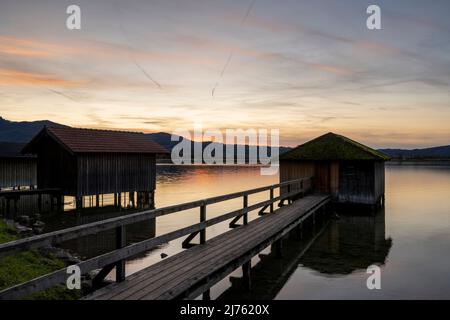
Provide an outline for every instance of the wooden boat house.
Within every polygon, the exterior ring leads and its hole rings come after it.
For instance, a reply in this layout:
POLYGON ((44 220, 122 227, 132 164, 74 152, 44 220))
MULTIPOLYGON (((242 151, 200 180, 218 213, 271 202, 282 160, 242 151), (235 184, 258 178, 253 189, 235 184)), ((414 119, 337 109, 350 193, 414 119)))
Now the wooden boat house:
POLYGON ((341 135, 335 134, 330 132, 303 144, 280 156, 280 181, 286 181, 306 177, 312 177, 315 190, 319 192, 330 193, 335 201, 340 203, 361 204, 374 206, 384 204, 385 182, 385 173, 384 163, 390 158, 384 154, 341 135))
POLYGON ((36 184, 36 157, 22 155, 20 152, 23 145, 18 143, 12 143, 0 142, 0 192, 4 189, 19 189, 22 187, 34 188, 36 184))
POLYGON ((156 155, 167 153, 165 149, 153 141, 147 136, 141 133, 62 127, 55 128, 45 127, 23 148, 22 153, 37 155, 37 186, 42 189, 51 188, 59 188, 63 196, 74 196, 77 208, 83 207, 83 197, 96 198, 96 206, 99 206, 99 195, 114 194, 114 204, 122 203, 122 193, 127 193, 134 207, 136 199, 138 207, 144 207, 153 206, 156 175, 156 155))

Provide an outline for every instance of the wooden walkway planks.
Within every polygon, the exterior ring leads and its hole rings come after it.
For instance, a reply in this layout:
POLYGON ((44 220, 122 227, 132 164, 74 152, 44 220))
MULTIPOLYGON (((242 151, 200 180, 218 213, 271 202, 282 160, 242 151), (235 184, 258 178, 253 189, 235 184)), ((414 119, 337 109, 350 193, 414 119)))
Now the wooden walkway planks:
POLYGON ((204 245, 198 245, 142 270, 126 278, 125 282, 114 283, 91 294, 85 299, 172 299, 181 297, 183 293, 203 282, 216 272, 231 262, 251 252, 266 240, 273 237, 301 218, 310 213, 330 200, 329 195, 309 195, 275 211, 273 214, 269 214, 248 223, 248 225, 239 227, 209 240, 204 245))

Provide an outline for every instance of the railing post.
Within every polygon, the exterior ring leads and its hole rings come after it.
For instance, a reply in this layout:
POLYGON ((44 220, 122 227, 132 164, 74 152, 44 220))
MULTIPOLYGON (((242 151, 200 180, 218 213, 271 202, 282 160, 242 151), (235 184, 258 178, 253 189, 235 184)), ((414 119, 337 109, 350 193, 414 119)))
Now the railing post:
POLYGON ((248 224, 248 213, 247 209, 248 205, 248 195, 244 195, 243 198, 243 205, 244 211, 243 220, 243 224, 246 225, 248 224))
MULTIPOLYGON (((118 249, 122 248, 126 246, 126 228, 123 224, 122 226, 116 227, 116 248, 118 249)), ((116 282, 121 282, 125 280, 125 260, 121 260, 116 263, 116 282)))
MULTIPOLYGON (((274 189, 272 188, 270 188, 270 200, 273 201, 274 196, 274 189)), ((273 213, 274 209, 274 207, 273 202, 271 202, 270 207, 270 213, 273 213)))
POLYGON ((291 193, 291 185, 290 182, 287 186, 287 192, 288 196, 287 199, 287 203, 290 204, 290 198, 289 194, 291 193))
MULTIPOLYGON (((206 221, 206 205, 202 205, 200 208, 200 222, 202 222, 206 221)), ((200 244, 204 244, 206 241, 206 228, 205 228, 200 231, 200 244)))

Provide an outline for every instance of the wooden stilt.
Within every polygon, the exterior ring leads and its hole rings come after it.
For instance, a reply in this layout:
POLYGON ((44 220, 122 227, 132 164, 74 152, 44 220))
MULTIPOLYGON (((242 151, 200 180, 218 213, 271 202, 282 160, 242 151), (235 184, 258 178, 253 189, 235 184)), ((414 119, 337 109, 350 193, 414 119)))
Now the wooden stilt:
POLYGON ((251 260, 242 265, 243 281, 243 285, 245 290, 251 290, 251 260))
MULTIPOLYGON (((204 205, 200 207, 200 222, 202 222, 206 221, 206 205, 205 207, 204 205)), ((206 228, 200 231, 200 244, 204 244, 206 241, 206 228)))
MULTIPOLYGON (((274 191, 272 187, 270 190, 270 200, 273 200, 274 196, 274 191)), ((273 213, 274 210, 274 206, 273 201, 270 205, 270 213, 273 213)))
MULTIPOLYGON (((125 226, 121 226, 116 228, 116 247, 117 249, 122 248, 126 246, 126 231, 125 226)), ((121 260, 116 263, 116 282, 121 282, 125 280, 125 260, 121 260)))
POLYGON ((210 301, 211 299, 210 293, 210 289, 206 290, 204 293, 203 291, 202 298, 205 301, 210 301))
POLYGON ((277 240, 275 243, 274 242, 276 257, 278 258, 282 258, 283 256, 283 246, 282 239, 277 240))
POLYGON ((301 222, 296 228, 296 239, 298 240, 302 240, 303 238, 303 227, 301 222))
MULTIPOLYGON (((244 195, 243 198, 243 209, 247 209, 248 205, 248 195, 244 195)), ((248 224, 248 213, 246 210, 243 216, 243 224, 246 225, 248 224)))
POLYGON ((42 194, 39 193, 38 196, 38 212, 41 213, 42 211, 42 194))
POLYGON ((14 212, 13 219, 17 217, 18 213, 18 198, 15 198, 14 201, 14 212))
POLYGON ((81 210, 83 207, 83 197, 81 196, 79 196, 75 198, 75 204, 76 210, 81 210))
POLYGON ((134 191, 130 191, 132 192, 129 192, 129 203, 131 207, 131 208, 135 208, 135 202, 134 191))
POLYGON ((61 195, 57 195, 57 212, 59 212, 63 211, 63 196, 61 195))
POLYGON ((153 191, 151 192, 151 196, 150 200, 151 200, 150 208, 153 209, 155 208, 155 191, 153 191))

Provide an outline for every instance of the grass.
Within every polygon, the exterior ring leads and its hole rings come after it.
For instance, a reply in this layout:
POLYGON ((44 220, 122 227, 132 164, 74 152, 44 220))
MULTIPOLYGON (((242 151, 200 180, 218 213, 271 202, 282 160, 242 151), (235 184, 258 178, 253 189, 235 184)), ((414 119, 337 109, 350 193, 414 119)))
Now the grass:
POLYGON ((7 226, 7 225, 4 221, 0 219, 0 243, 3 243, 11 241, 17 238, 14 234, 16 232, 7 226))
MULTIPOLYGON (((0 258, 0 290, 28 281, 32 279, 65 267, 67 266, 63 261, 51 255, 45 255, 35 250, 23 252, 13 255, 0 258)), ((77 299, 81 297, 79 290, 69 290, 62 286, 57 286, 35 294, 25 299, 50 300, 64 300, 77 299)), ((7 226, 5 222, 0 219, 0 243, 3 243, 18 239, 18 237, 13 229, 7 226)))

